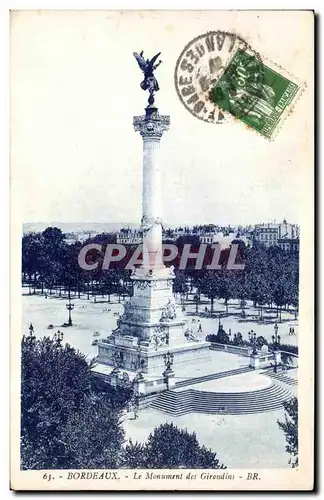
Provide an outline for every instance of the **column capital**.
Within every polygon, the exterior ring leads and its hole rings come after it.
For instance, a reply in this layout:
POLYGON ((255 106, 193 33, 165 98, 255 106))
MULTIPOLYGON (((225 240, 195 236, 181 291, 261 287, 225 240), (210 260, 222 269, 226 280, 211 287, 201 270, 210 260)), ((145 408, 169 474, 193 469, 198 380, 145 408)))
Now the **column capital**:
POLYGON ((169 130, 170 120, 170 116, 164 115, 160 115, 155 107, 156 111, 149 114, 138 116, 133 116, 133 125, 135 131, 139 131, 144 141, 147 140, 160 140, 164 132, 169 130))

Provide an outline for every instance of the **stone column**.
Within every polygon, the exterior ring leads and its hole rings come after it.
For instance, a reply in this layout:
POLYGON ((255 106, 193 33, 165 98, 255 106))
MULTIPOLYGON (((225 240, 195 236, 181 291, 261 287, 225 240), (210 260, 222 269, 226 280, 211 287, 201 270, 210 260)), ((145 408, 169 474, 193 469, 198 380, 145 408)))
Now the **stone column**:
POLYGON ((258 356, 259 355, 255 355, 251 354, 250 357, 250 362, 249 366, 255 369, 256 370, 260 368, 260 360, 258 356))
POLYGON ((275 363, 277 366, 281 364, 281 352, 277 350, 275 351, 274 352, 274 359, 275 363))
POLYGON ((162 255, 162 231, 161 208, 161 166, 159 162, 159 155, 160 141, 164 131, 169 130, 170 116, 160 116, 157 109, 152 105, 146 108, 146 114, 142 116, 137 116, 133 118, 133 122, 135 131, 139 131, 143 140, 143 180, 142 203, 142 213, 141 228, 143 232, 143 267, 145 271, 150 272, 154 275, 154 271, 163 268, 162 255))
POLYGON ((142 395, 146 393, 145 380, 142 374, 141 373, 137 375, 135 379, 135 393, 138 395, 142 395))

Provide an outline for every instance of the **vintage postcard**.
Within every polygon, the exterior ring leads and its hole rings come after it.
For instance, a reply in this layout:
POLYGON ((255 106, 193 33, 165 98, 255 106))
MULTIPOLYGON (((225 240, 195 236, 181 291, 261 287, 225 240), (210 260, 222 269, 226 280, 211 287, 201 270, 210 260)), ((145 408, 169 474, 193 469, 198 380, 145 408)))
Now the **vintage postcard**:
POLYGON ((313 490, 314 368, 313 246, 314 200, 314 15, 312 11, 31 11, 11 10, 11 145, 11 489, 16 490, 313 490))

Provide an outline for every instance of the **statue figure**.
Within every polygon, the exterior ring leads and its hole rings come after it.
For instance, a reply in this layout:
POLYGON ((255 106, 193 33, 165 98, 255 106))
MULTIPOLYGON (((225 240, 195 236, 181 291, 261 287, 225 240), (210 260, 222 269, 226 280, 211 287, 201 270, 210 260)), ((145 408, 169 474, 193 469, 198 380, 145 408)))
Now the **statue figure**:
POLYGON ((123 355, 122 351, 118 352, 119 351, 115 350, 112 357, 113 364, 115 368, 115 369, 119 370, 119 368, 124 367, 124 362, 123 355))
POLYGON ((162 347, 166 342, 166 338, 165 334, 159 334, 161 335, 155 334, 152 337, 152 342, 155 347, 156 351, 159 347, 162 347))
POLYGON ((151 342, 155 345, 156 349, 161 346, 166 345, 169 343, 169 334, 165 327, 161 325, 157 325, 154 329, 154 333, 152 337, 151 342))
POLYGON ((175 319, 177 316, 176 306, 174 302, 170 298, 167 303, 164 307, 162 311, 160 321, 171 320, 175 319))
POLYGON ((154 75, 154 72, 161 63, 163 61, 159 60, 155 65, 157 59, 161 53, 156 54, 152 59, 144 59, 143 54, 143 50, 139 55, 136 51, 133 54, 137 61, 139 66, 142 71, 144 75, 144 79, 140 85, 143 90, 149 90, 149 97, 148 101, 151 106, 154 102, 154 93, 159 90, 159 86, 157 81, 154 75))

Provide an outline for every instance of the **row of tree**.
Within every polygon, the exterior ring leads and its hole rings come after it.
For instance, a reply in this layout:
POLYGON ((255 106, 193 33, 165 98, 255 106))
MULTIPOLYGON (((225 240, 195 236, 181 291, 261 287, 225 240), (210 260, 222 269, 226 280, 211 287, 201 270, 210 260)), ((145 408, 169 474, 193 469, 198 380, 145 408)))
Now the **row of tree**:
MULTIPOLYGON (((239 247, 238 260, 245 263, 245 270, 226 270, 229 250, 223 250, 220 260, 222 270, 209 270, 205 267, 199 271, 195 269, 195 259, 190 259, 185 270, 179 270, 179 256, 169 263, 175 267, 176 277, 173 290, 184 298, 195 288, 195 301, 199 303, 201 294, 209 298, 212 313, 215 299, 223 299, 226 310, 231 299, 239 299, 244 316, 246 301, 251 300, 259 306, 261 319, 264 306, 277 305, 281 320, 281 309, 293 306, 297 315, 298 307, 299 269, 299 253, 286 252, 277 247, 267 248, 257 243, 251 248, 246 248, 242 242, 238 241, 239 247)), ((53 290, 70 290, 77 294, 86 293, 88 297, 99 294, 106 295, 117 294, 121 297, 132 294, 132 282, 130 278, 130 271, 124 268, 135 248, 128 245, 125 259, 113 263, 109 270, 102 270, 103 254, 89 255, 89 257, 99 261, 97 269, 92 271, 86 271, 78 265, 78 256, 83 245, 91 242, 100 244, 104 246, 115 241, 115 235, 111 234, 98 235, 83 244, 79 242, 69 245, 65 241, 64 234, 57 228, 48 228, 41 233, 30 233, 23 236, 22 245, 22 265, 23 281, 29 284, 31 294, 36 288, 51 294, 53 290)), ((178 238, 179 255, 184 242, 178 238)), ((210 246, 206 254, 211 252, 210 246)))
MULTIPOLYGON (((299 278, 299 254, 284 251, 277 247, 266 247, 257 243, 251 248, 245 248, 241 243, 240 248, 240 259, 245 265, 244 270, 227 270, 225 265, 219 270, 200 270, 188 269, 183 272, 177 270, 177 277, 174 284, 175 291, 185 297, 192 288, 192 284, 196 286, 197 294, 194 299, 198 305, 201 294, 209 298, 212 313, 215 299, 223 299, 226 311, 228 313, 228 304, 231 299, 238 299, 242 308, 242 315, 245 316, 245 307, 248 299, 253 301, 254 306, 258 306, 260 310, 260 318, 262 318, 264 306, 274 306, 278 308, 281 322, 281 310, 290 306, 294 307, 296 317, 298 312, 299 278)), ((226 263, 227 256, 225 252, 222 259, 226 263)))
POLYGON ((65 236, 60 229, 50 227, 41 233, 29 233, 24 235, 22 241, 22 271, 23 283, 29 284, 29 293, 35 292, 37 288, 42 293, 52 294, 55 290, 60 296, 63 291, 75 292, 80 298, 81 293, 86 293, 88 297, 99 294, 108 295, 109 299, 111 294, 117 294, 121 297, 131 293, 130 271, 125 271, 121 265, 115 265, 110 270, 86 271, 81 268, 78 262, 78 256, 83 246, 89 243, 95 243, 99 242, 104 245, 116 242, 114 234, 104 234, 101 238, 97 237, 90 239, 83 243, 79 242, 70 245, 65 242, 65 236))

